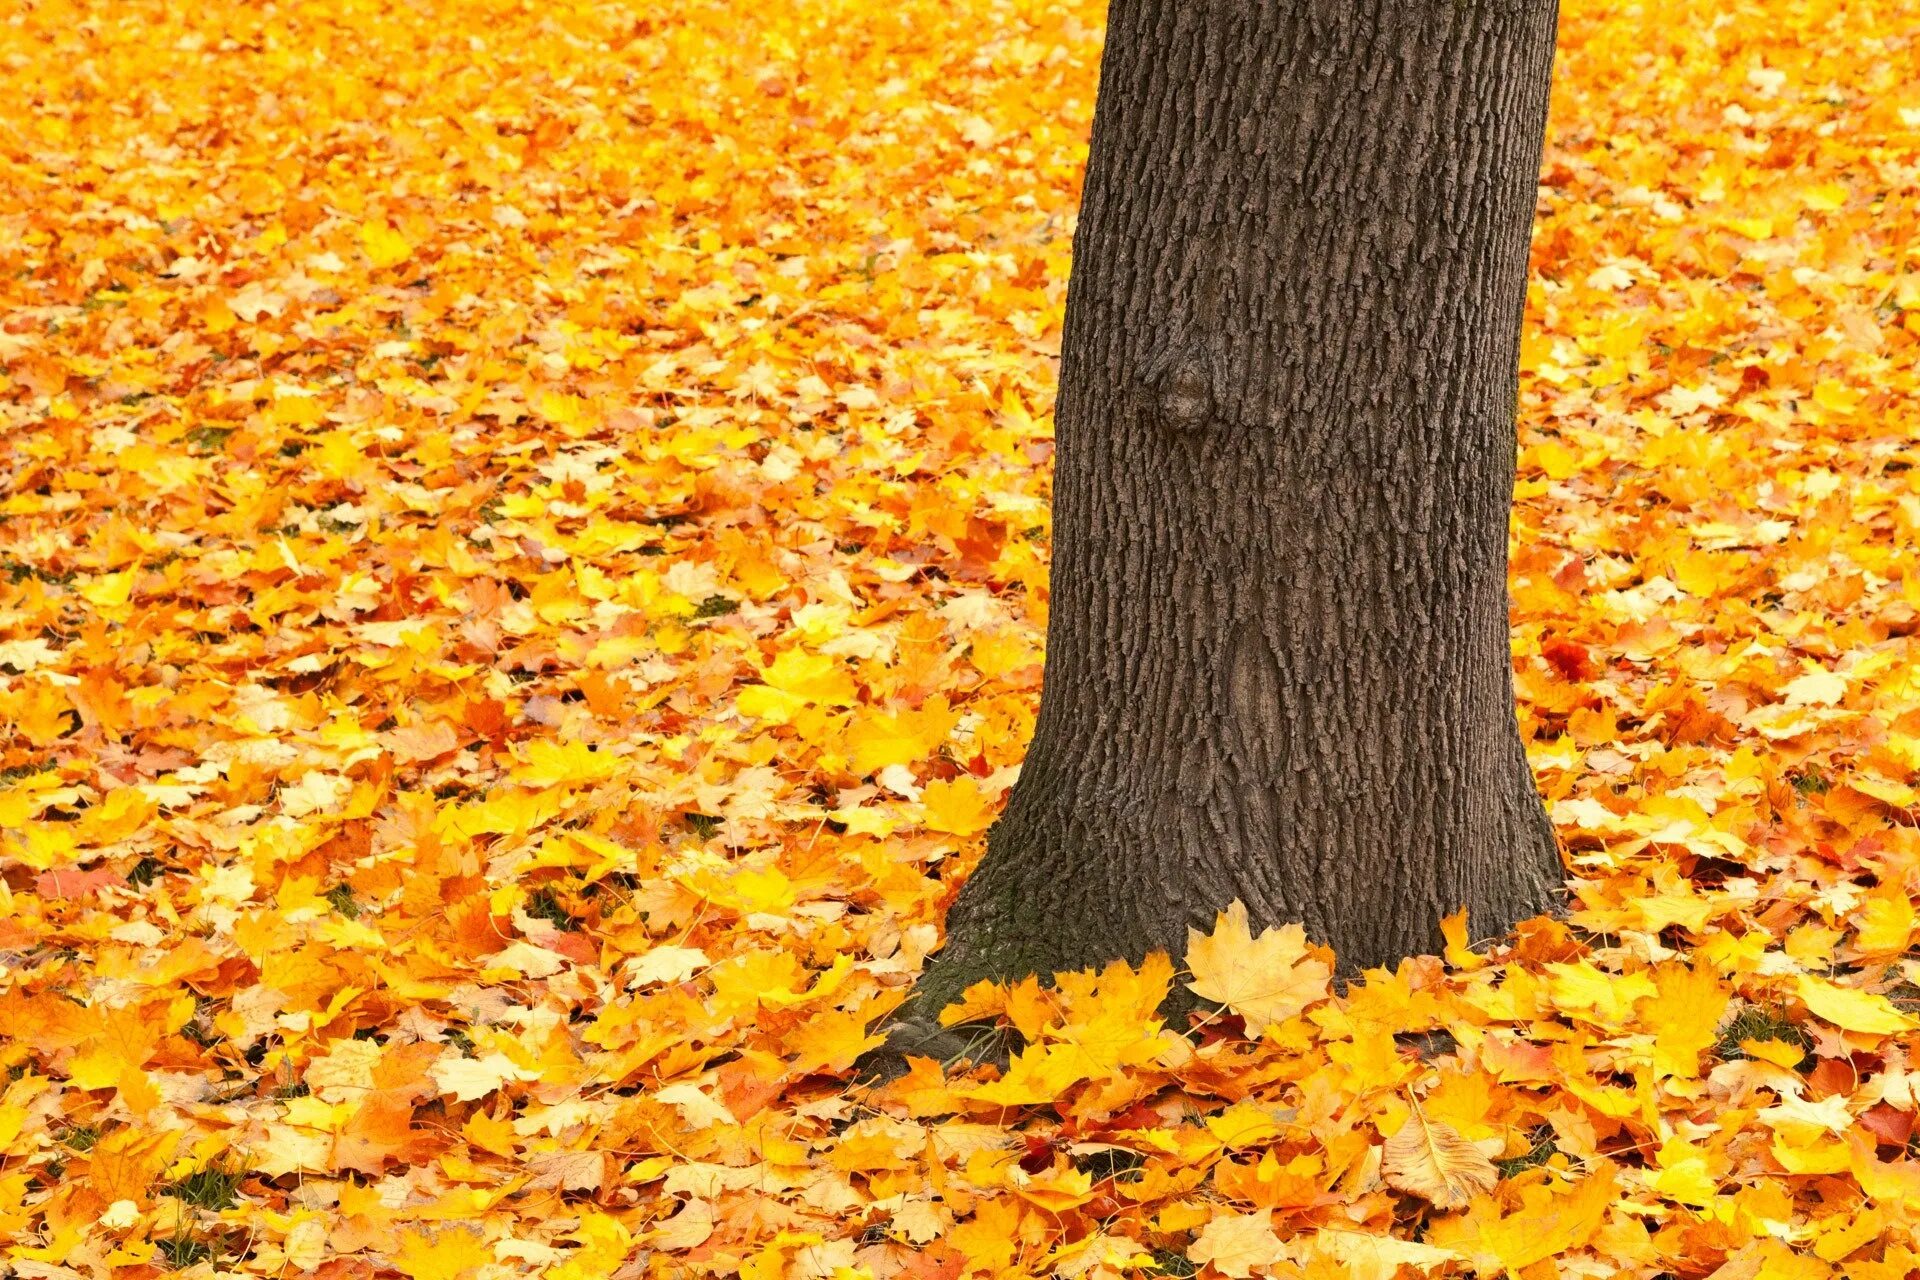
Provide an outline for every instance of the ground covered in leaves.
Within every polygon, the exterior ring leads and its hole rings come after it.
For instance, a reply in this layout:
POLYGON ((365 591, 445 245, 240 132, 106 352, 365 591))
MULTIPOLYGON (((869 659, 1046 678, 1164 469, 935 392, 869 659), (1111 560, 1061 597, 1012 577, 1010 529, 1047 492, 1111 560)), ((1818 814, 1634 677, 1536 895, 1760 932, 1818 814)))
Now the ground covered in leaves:
POLYGON ((849 1084, 850 1068, 921 965, 1028 740, 1043 657, 1052 377, 1101 30, 1092 1, 706 2, 16 3, 0 34, 0 1270, 27 1277, 144 1277, 162 1270, 349 1278, 1178 1276, 1905 1277, 1915 1270, 1920 726, 1920 412, 1920 50, 1903 7, 1826 0, 1568 4, 1530 294, 1513 585, 1520 713, 1573 873, 1571 913, 1491 948, 1456 921, 1450 951, 1331 995, 1323 956, 1285 930, 1253 938, 1232 914, 1186 958, 969 997, 1017 1052, 1003 1070, 925 1062, 882 1089, 849 1084), (1162 1027, 1151 1011, 1177 982, 1226 1007, 1196 1027, 1162 1027))

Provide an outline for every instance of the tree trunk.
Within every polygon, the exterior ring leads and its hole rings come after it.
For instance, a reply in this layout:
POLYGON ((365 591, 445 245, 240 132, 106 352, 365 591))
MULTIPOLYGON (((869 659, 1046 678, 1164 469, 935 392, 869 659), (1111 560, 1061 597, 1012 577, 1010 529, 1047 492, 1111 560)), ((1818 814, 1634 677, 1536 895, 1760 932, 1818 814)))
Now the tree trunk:
POLYGON ((1465 905, 1482 934, 1548 907, 1563 874, 1513 716, 1506 587, 1507 525, 1514 473, 1518 346, 1556 22, 1554 0, 1113 0, 1069 294, 1058 405, 1053 574, 1045 687, 1034 742, 985 856, 949 914, 949 942, 920 984, 919 1007, 936 1009, 969 983, 1185 950, 1186 933, 1236 897, 1265 922, 1300 921, 1352 971, 1436 948, 1439 918, 1465 905))

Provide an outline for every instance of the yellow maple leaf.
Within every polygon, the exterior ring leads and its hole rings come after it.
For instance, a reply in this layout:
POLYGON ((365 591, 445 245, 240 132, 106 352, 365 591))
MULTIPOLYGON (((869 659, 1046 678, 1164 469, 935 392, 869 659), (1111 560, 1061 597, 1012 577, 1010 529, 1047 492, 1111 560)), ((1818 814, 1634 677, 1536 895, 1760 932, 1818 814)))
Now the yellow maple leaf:
POLYGON ((1699 1054, 1715 1042, 1718 1027, 1731 996, 1708 965, 1700 964, 1692 968, 1670 963, 1655 971, 1656 996, 1641 1000, 1644 1024, 1655 1034, 1654 1063, 1658 1075, 1693 1079, 1699 1074, 1699 1054))
POLYGON ((362 224, 357 234, 363 251, 376 268, 383 269, 405 263, 412 255, 415 247, 385 219, 375 219, 362 224))
POLYGON ((947 739, 959 718, 959 713, 950 709, 945 697, 935 697, 918 710, 857 716, 848 732, 847 738, 854 772, 864 775, 873 774, 891 765, 910 765, 929 759, 947 739))
POLYGON ((101 574, 77 589, 79 595, 97 607, 109 612, 127 604, 130 599, 137 573, 130 569, 114 573, 101 574))
POLYGON ((1839 703, 1847 693, 1848 683, 1844 676, 1819 668, 1813 668, 1786 684, 1781 691, 1787 706, 1829 706, 1839 703))
POLYGON ((155 1179, 166 1165, 183 1135, 179 1130, 154 1132, 131 1127, 119 1129, 99 1139, 89 1153, 89 1183, 104 1202, 128 1200, 143 1206, 150 1203, 155 1179))
POLYGON ((1704 1207, 1712 1204, 1718 1189, 1710 1168, 1706 1151, 1698 1146, 1677 1137, 1670 1137, 1655 1153, 1656 1169, 1646 1176, 1648 1187, 1666 1198, 1695 1207, 1704 1207))
POLYGON ((1016 1195, 1052 1213, 1059 1214, 1085 1203, 1092 1198, 1092 1178, 1089 1173, 1070 1167, 1051 1167, 1036 1175, 1028 1175, 1016 1164, 1007 1170, 1016 1195))
POLYGON ((1086 1078, 1087 1056, 1068 1045, 1038 1044, 1023 1049, 1011 1062, 1008 1070, 999 1080, 964 1091, 961 1096, 974 1100, 1004 1106, 1030 1105, 1054 1101, 1067 1089, 1086 1078))
POLYGON ((596 750, 592 744, 576 739, 559 742, 546 739, 537 739, 525 745, 524 762, 514 765, 510 776, 525 786, 539 788, 594 782, 614 776, 624 767, 621 758, 610 751, 596 750))
POLYGON ((987 979, 983 979, 966 987, 961 994, 961 999, 943 1008, 938 1015, 940 1025, 949 1027, 968 1022, 988 1021, 1008 1010, 1009 991, 1007 985, 987 979))
POLYGON ((762 672, 762 683, 744 688, 738 696, 736 704, 741 713, 777 724, 786 723, 807 705, 847 706, 855 702, 856 692, 852 679, 838 660, 829 656, 797 649, 788 649, 779 654, 762 672))
POLYGON ((1041 1217, 1044 1213, 1032 1213, 1024 1209, 1017 1197, 1008 1196, 981 1200, 972 1218, 954 1227, 945 1238, 967 1259, 971 1269, 997 1274, 1007 1268, 1019 1247, 1023 1218, 1041 1217))
POLYGON ((993 822, 993 804, 970 775, 962 774, 949 781, 937 780, 925 786, 921 801, 924 825, 932 830, 959 836, 970 836, 986 830, 993 822))
POLYGON ((1794 1069, 1807 1055, 1807 1050, 1801 1044, 1769 1038, 1764 1040, 1746 1039, 1740 1040, 1740 1049, 1748 1058, 1794 1069))
POLYGON ((431 1233, 416 1228, 405 1231, 392 1255, 393 1266, 412 1280, 457 1280, 478 1268, 493 1263, 494 1256, 478 1231, 462 1227, 450 1227, 431 1233))
POLYGON ((1441 923, 1445 958, 1449 965, 1465 973, 1484 967, 1489 962, 1487 958, 1474 952, 1468 938, 1468 910, 1464 908, 1444 918, 1441 923))
POLYGON ((1875 1155, 1873 1140, 1856 1130, 1847 1136, 1849 1158, 1847 1163, 1863 1192, 1882 1206, 1899 1209, 1910 1216, 1920 1214, 1920 1161, 1908 1160, 1880 1162, 1875 1155))
POLYGON ((784 1048, 792 1056, 790 1066, 795 1076, 813 1072, 842 1072, 851 1068, 860 1055, 885 1043, 885 1035, 870 1033, 867 1029, 873 1018, 857 1010, 824 1012, 811 1015, 784 1039, 784 1048))
POLYGON ((646 1241, 657 1249, 668 1251, 680 1251, 696 1248, 712 1235, 717 1217, 711 1204, 702 1199, 692 1199, 685 1203, 675 1215, 646 1235, 646 1241))
POLYGON ((1244 1020, 1249 1035, 1257 1037, 1269 1026, 1288 1019, 1327 995, 1331 969, 1317 949, 1308 944, 1302 926, 1293 923, 1264 929, 1257 939, 1251 935, 1246 907, 1237 899, 1217 917, 1211 935, 1189 929, 1187 963, 1195 979, 1186 985, 1197 995, 1224 1006, 1244 1020))
POLYGON ((95 1016, 97 1026, 68 1067, 69 1078, 78 1086, 85 1089, 105 1088, 119 1083, 129 1074, 137 1075, 153 1053, 167 1027, 165 1018, 149 1007, 130 1003, 116 1008, 101 1007, 95 1016))
POLYGON ((1476 1197, 1467 1213, 1435 1220, 1429 1229, 1429 1243, 1467 1255, 1478 1275, 1487 1276, 1516 1273, 1538 1261, 1578 1248, 1592 1238, 1615 1199, 1615 1184, 1611 1168, 1563 1190, 1544 1184, 1527 1185, 1520 1193, 1521 1205, 1508 1214, 1489 1196, 1476 1197))
POLYGON ((308 1210, 299 1210, 294 1213, 286 1234, 283 1249, 287 1262, 297 1269, 309 1273, 319 1268, 329 1255, 327 1241, 328 1216, 308 1210))
POLYGON ((522 1067, 501 1053, 495 1052, 478 1059, 469 1059, 451 1051, 434 1063, 427 1073, 441 1092, 460 1101, 473 1101, 502 1089, 511 1082, 539 1080, 539 1073, 522 1067))
POLYGON ((1897 956, 1907 950, 1917 924, 1913 898, 1899 881, 1886 881, 1869 891, 1856 916, 1855 946, 1862 956, 1897 956))
POLYGON ((1838 181, 1829 181, 1824 183, 1808 185, 1799 191, 1801 202, 1810 209, 1826 212, 1838 211, 1846 204, 1850 193, 1846 185, 1838 181))
POLYGON ((696 1128, 708 1128, 723 1124, 736 1124, 737 1120, 725 1106, 693 1083, 684 1082, 660 1088, 653 1095, 656 1101, 675 1107, 689 1126, 696 1128))
POLYGON ((784 950, 758 948, 720 962, 709 970, 708 976, 714 986, 713 1006, 725 1016, 749 1014, 762 1003, 793 1002, 798 998, 805 984, 806 970, 796 957, 784 950))
POLYGON ((1595 1025, 1612 1030, 1623 1027, 1631 1020, 1635 1006, 1640 1000, 1657 995, 1658 990, 1652 978, 1644 972, 1624 975, 1607 972, 1583 960, 1572 963, 1552 963, 1545 966, 1552 1003, 1562 1012, 1571 1013, 1595 1025))
POLYGON ((1814 1015, 1845 1030, 1870 1035, 1890 1035, 1913 1029, 1915 1022, 1892 1005, 1884 996, 1837 984, 1813 974, 1800 974, 1796 981, 1797 994, 1814 1015))
POLYGON ((1230 1149, 1257 1145, 1269 1141, 1280 1134, 1281 1126, 1271 1110, 1250 1103, 1242 1102, 1206 1119, 1205 1126, 1222 1145, 1230 1149))

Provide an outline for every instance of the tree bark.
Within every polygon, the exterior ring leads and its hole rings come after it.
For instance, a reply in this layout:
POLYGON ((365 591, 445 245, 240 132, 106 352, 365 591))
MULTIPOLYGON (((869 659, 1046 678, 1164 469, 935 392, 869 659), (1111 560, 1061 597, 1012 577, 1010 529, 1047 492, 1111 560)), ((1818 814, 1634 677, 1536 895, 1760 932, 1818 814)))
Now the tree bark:
POLYGON ((1439 918, 1465 905, 1478 932, 1496 931, 1549 906, 1563 873, 1513 716, 1506 583, 1520 327, 1556 24, 1555 0, 1113 0, 1069 294, 1058 402, 1052 590, 1043 706, 1020 780, 949 917, 949 941, 920 983, 917 1005, 935 1010, 973 981, 1076 968, 1159 949, 1182 956, 1188 930, 1237 897, 1264 922, 1300 921, 1352 971, 1436 948, 1439 918))

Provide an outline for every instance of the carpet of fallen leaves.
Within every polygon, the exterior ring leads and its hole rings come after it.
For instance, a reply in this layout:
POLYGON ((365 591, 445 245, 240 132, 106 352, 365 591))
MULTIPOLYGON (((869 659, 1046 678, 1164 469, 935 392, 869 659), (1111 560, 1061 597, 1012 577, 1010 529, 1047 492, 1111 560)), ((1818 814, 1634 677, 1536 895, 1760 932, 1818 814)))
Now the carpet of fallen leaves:
POLYGON ((849 1084, 850 1068, 940 937, 940 917, 1019 763, 1037 703, 1045 605, 1051 386, 1101 30, 1094 0, 702 2, 22 0, 0 22, 0 1068, 0 1271, 27 1277, 145 1277, 163 1270, 350 1278, 1177 1276, 1906 1277, 1917 1269, 1920 862, 1920 403, 1920 46, 1904 6, 1823 0, 1568 4, 1531 284, 1513 580, 1520 715, 1573 872, 1571 915, 1491 947, 1455 920, 1449 951, 1330 994, 1324 953, 1230 914, 1185 960, 969 994, 1017 1050, 1004 1070, 926 1062, 877 1090, 849 1084), (1162 1027, 1151 1011, 1181 981, 1226 1007, 1199 1027, 1162 1027))

